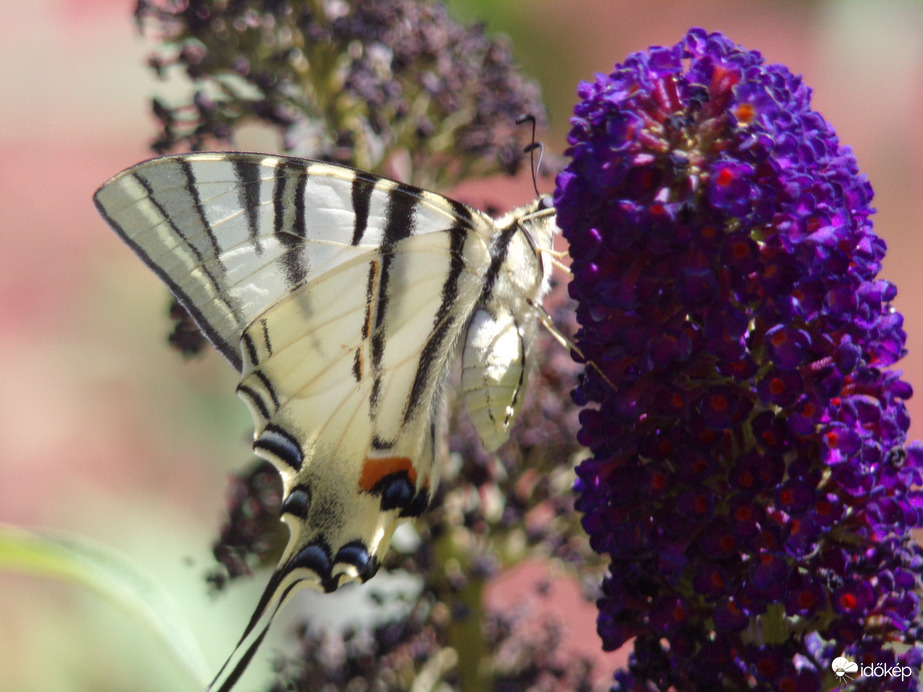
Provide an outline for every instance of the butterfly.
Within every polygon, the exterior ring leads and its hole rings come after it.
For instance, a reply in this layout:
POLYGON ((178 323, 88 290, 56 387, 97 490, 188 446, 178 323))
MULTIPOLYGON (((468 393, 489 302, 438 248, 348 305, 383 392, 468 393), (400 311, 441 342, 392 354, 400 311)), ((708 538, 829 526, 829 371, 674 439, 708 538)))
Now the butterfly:
POLYGON ((281 156, 233 152, 169 155, 143 162, 113 177, 96 192, 94 202, 103 219, 169 288, 209 340, 241 376, 236 392, 253 414, 255 454, 273 463, 283 479, 281 518, 291 533, 286 547, 237 646, 209 688, 215 686, 246 641, 252 642, 216 690, 229 691, 243 672, 266 633, 277 610, 297 587, 310 586, 330 592, 350 581, 366 581, 375 574, 398 523, 424 513, 436 489, 437 422, 445 379, 461 352, 461 385, 465 406, 485 448, 492 451, 506 440, 522 401, 531 365, 533 339, 544 314, 540 303, 548 287, 556 215, 548 195, 496 219, 472 207, 434 193, 342 165, 281 156))

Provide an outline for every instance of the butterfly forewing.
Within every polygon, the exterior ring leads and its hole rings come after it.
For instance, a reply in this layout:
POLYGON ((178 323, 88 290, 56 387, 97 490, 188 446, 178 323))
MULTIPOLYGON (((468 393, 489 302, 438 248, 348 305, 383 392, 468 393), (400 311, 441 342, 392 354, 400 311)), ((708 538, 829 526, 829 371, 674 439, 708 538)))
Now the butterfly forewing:
POLYGON ((150 160, 123 172, 101 187, 94 198, 101 215, 168 286, 216 347, 241 374, 238 392, 254 416, 254 451, 275 464, 284 480, 282 519, 290 528, 290 541, 237 648, 245 652, 223 677, 220 690, 230 689, 252 657, 278 607, 298 584, 333 590, 346 582, 371 578, 399 520, 421 514, 435 489, 435 420, 440 388, 459 343, 465 342, 464 390, 466 403, 482 438, 492 449, 505 439, 521 400, 536 317, 534 311, 547 285, 540 252, 551 247, 554 213, 539 201, 496 222, 480 212, 441 196, 342 166, 291 158, 239 153, 198 153, 150 160))

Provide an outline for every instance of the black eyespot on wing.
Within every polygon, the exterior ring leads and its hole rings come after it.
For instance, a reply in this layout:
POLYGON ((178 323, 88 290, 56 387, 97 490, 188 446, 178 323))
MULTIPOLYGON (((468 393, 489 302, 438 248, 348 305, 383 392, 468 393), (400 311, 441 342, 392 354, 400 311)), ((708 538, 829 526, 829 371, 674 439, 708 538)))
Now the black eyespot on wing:
POLYGON ((397 472, 382 478, 372 492, 380 496, 381 507, 383 511, 394 509, 403 509, 413 503, 416 492, 415 486, 405 472, 397 472))
POLYGON ((367 459, 360 479, 359 488, 361 492, 365 492, 379 497, 381 511, 400 510, 399 516, 404 517, 418 516, 426 510, 429 500, 429 491, 425 483, 418 490, 416 472, 410 459, 405 457, 384 457, 373 459, 367 459))
POLYGON ((306 522, 310 510, 311 502, 311 492, 309 487, 302 485, 294 487, 281 506, 281 513, 286 514, 290 514, 306 522))
POLYGON ((411 502, 400 512, 399 516, 403 518, 411 518, 418 517, 425 513, 429 506, 429 495, 425 488, 416 493, 411 502))

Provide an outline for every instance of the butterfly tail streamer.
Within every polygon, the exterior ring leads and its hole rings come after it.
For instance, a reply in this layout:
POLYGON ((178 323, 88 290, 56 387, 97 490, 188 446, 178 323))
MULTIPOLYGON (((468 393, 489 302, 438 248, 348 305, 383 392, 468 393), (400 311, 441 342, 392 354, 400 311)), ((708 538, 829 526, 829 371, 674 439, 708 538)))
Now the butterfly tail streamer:
POLYGON ((262 643, 278 611, 303 579, 297 579, 284 586, 285 579, 289 575, 288 571, 276 570, 270 579, 259 601, 249 622, 233 650, 207 687, 204 692, 229 692, 240 679, 262 643), (246 643, 252 639, 233 667, 229 669, 229 665, 236 659, 246 643), (261 628, 257 626, 265 620, 261 628), (215 686, 221 681, 220 687, 215 686))
POLYGON ((221 677, 223 672, 239 650, 239 645, 234 650, 231 655, 219 671, 215 678, 206 688, 205 692, 229 692, 236 684, 246 670, 268 632, 271 621, 275 614, 275 610, 269 621, 264 625, 259 634, 243 655, 224 680, 220 687, 214 687, 221 677))

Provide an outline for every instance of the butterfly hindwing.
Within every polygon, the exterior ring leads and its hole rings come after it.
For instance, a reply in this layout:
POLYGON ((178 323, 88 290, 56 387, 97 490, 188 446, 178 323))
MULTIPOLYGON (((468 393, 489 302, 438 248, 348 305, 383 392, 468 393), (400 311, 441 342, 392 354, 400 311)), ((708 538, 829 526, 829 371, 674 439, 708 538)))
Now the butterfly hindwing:
POLYGON ((435 423, 440 387, 459 344, 464 344, 464 399, 482 439, 492 449, 505 439, 521 400, 536 319, 533 306, 541 300, 547 278, 540 251, 551 247, 554 212, 543 199, 496 222, 474 209, 435 194, 342 166, 285 157, 232 153, 198 153, 154 159, 124 171, 100 188, 95 199, 101 215, 167 285, 215 346, 240 373, 238 392, 254 418, 254 451, 275 464, 284 480, 282 519, 290 529, 289 543, 238 645, 244 653, 224 677, 220 690, 230 689, 248 663, 279 606, 301 584, 332 591, 347 581, 365 581, 374 574, 398 522, 423 512, 435 489, 435 423))
MULTIPOLYGON (((486 262, 486 248, 471 229, 406 237, 393 249, 387 273, 380 255, 343 264, 292 292, 263 314, 245 331, 240 395, 249 405, 255 421, 255 449, 279 467, 287 497, 295 487, 308 488, 313 498, 324 498, 303 521, 286 520, 292 530, 291 552, 300 546, 324 544, 332 552, 350 541, 361 540, 373 556, 401 517, 420 514, 433 487, 433 446, 430 432, 436 391, 468 314, 456 306, 474 302, 480 289, 480 277, 470 269, 486 262), (447 253, 459 252, 461 270, 446 277, 444 269, 447 253)), ((334 559, 330 569, 317 574, 321 585, 329 591, 339 585, 339 576, 356 578, 348 563, 340 573, 334 559)))
POLYGON ((476 309, 470 318, 463 349, 461 385, 466 409, 485 448, 492 452, 508 438, 512 425, 523 402, 524 391, 531 369, 531 355, 537 324, 535 302, 544 292, 546 271, 538 248, 551 248, 551 227, 541 223, 541 207, 531 215, 517 212, 497 221, 497 227, 508 232, 501 232, 494 250, 492 266, 498 267, 496 277, 488 290, 484 291, 476 309), (527 233, 518 232, 522 223, 532 218, 539 214, 537 222, 526 226, 527 233))

